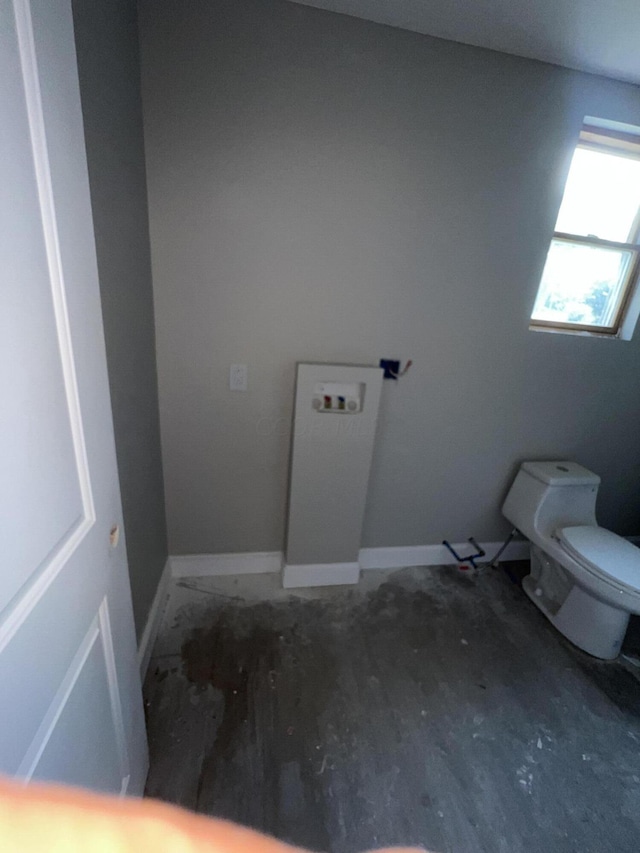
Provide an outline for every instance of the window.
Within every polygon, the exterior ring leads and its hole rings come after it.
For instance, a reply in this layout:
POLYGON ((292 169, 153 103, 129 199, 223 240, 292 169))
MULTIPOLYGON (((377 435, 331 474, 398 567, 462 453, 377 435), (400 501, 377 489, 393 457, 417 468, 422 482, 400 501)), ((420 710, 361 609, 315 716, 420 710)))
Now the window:
POLYGON ((640 261, 640 137, 626 132, 608 130, 584 124, 572 161, 563 198, 531 318, 531 328, 583 331, 619 335, 635 289, 640 261))

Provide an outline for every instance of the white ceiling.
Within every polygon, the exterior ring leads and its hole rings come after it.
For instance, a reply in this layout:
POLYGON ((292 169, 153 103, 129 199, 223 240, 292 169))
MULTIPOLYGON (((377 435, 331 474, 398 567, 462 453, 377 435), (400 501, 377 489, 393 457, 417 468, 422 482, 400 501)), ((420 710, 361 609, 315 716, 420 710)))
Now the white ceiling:
POLYGON ((300 3, 446 39, 552 63, 640 84, 640 0, 292 0, 300 3))

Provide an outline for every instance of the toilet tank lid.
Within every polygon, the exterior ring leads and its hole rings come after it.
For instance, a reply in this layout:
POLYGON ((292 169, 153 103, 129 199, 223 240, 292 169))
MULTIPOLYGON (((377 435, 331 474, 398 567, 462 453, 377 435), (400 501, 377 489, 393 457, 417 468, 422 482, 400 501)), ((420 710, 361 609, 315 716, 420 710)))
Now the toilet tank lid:
POLYGON ((557 533, 560 542, 569 553, 598 573, 605 575, 636 590, 640 588, 640 549, 627 540, 604 528, 596 526, 573 526, 560 529, 557 533))
POLYGON ((543 483, 555 486, 590 485, 599 485, 600 477, 587 469, 574 462, 566 461, 528 461, 522 463, 522 469, 543 483))

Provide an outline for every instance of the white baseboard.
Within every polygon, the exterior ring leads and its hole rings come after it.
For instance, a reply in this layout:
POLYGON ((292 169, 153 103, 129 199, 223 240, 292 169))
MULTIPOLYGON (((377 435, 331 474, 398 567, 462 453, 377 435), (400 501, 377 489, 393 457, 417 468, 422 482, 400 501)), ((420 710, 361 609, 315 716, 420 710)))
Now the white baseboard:
POLYGON ((283 561, 282 552, 255 552, 247 553, 209 554, 175 556, 170 557, 171 573, 173 578, 216 576, 248 574, 276 573, 281 571, 283 561))
POLYGON ((140 642, 138 650, 138 661, 141 679, 144 682, 156 638, 162 617, 168 593, 168 587, 171 576, 170 557, 166 563, 158 583, 155 595, 148 614, 147 621, 140 642))
MULTIPOLYGON (((186 555, 169 557, 171 576, 175 578, 274 573, 279 573, 283 569, 283 586, 287 588, 333 584, 357 584, 360 569, 370 570, 458 564, 450 552, 441 544, 434 545, 364 548, 359 551, 359 562, 331 564, 305 565, 284 565, 283 553, 279 552, 186 555)), ((501 557, 501 561, 527 559, 529 555, 529 541, 517 540, 511 542, 501 557)), ((485 542, 480 545, 486 553, 486 559, 491 559, 503 543, 499 542, 485 542)), ((455 543, 454 547, 458 553, 465 554, 470 552, 470 543, 455 543)))
POLYGON ((357 584, 360 576, 360 564, 356 561, 347 563, 284 565, 282 578, 283 588, 315 587, 319 586, 357 584))
MULTIPOLYGON (((360 564, 363 570, 387 569, 405 567, 433 566, 444 565, 457 565, 458 562, 443 544, 436 545, 387 547, 361 549, 359 555, 360 564)), ((525 540, 517 540, 510 543, 501 556, 500 561, 528 559, 529 555, 529 542, 525 540)), ((503 543, 499 542, 485 542, 479 544, 487 556, 481 559, 491 560, 503 543)), ((453 548, 460 554, 464 555, 473 552, 472 546, 468 543, 454 543, 453 548)))

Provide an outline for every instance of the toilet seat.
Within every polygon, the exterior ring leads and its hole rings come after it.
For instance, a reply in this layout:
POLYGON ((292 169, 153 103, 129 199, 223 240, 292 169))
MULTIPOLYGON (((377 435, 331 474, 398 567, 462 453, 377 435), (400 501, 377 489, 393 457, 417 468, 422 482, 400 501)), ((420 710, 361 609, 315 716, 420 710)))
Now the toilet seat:
POLYGON ((626 587, 631 591, 636 592, 640 591, 640 549, 625 539, 604 528, 596 526, 573 526, 560 529, 556 534, 561 545, 571 556, 591 571, 607 580, 611 580, 626 587))

